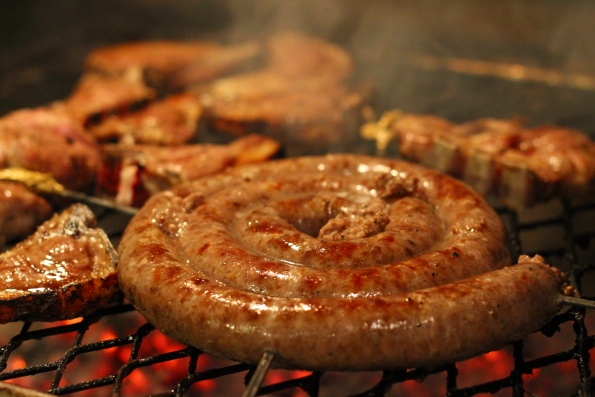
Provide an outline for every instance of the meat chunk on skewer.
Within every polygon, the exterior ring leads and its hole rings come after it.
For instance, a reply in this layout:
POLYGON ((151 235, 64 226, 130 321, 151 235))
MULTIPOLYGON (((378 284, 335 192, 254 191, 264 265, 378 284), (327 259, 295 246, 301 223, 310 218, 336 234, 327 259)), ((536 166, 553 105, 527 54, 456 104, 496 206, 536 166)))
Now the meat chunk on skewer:
POLYGON ((448 173, 466 181, 482 194, 495 196, 504 204, 511 207, 529 206, 555 197, 574 198, 588 197, 595 192, 595 142, 582 132, 568 128, 553 126, 526 127, 518 119, 483 119, 457 124, 436 116, 407 114, 396 111, 386 112, 377 122, 364 125, 361 130, 362 136, 376 140, 380 150, 385 149, 391 140, 397 141, 400 155, 440 171, 448 173))

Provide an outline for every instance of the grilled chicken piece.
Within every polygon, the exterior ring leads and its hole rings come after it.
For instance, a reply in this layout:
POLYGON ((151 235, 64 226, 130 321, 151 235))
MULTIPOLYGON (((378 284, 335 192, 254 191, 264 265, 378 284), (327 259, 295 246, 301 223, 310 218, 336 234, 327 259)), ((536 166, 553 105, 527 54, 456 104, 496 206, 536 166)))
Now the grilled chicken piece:
POLYGON ((49 202, 40 196, 32 192, 26 187, 20 183, 4 181, 0 181, 0 247, 4 246, 4 244, 19 240, 33 233, 38 226, 52 216, 53 210, 49 202))
POLYGON ((125 113, 131 109, 145 105, 156 97, 156 92, 145 84, 139 76, 132 74, 124 76, 103 76, 98 74, 86 73, 79 80, 69 97, 58 103, 62 105, 66 111, 84 124, 95 122, 112 113, 125 113))
POLYGON ((0 119, 0 168, 17 167, 50 174, 59 182, 69 189, 84 190, 94 183, 101 156, 99 147, 93 138, 86 133, 81 123, 60 107, 41 107, 33 109, 23 109, 12 112, 0 119))
POLYGON ((124 205, 141 206, 150 195, 170 188, 180 183, 197 179, 203 176, 214 174, 230 166, 265 161, 276 155, 280 148, 279 142, 265 136, 255 134, 241 137, 228 144, 200 144, 163 147, 143 145, 128 146, 124 145, 106 145, 104 149, 104 160, 98 183, 99 195, 111 197, 119 204, 124 205))
POLYGON ((132 74, 142 77, 149 86, 170 91, 182 88, 194 83, 203 82, 222 75, 236 69, 258 57, 263 52, 259 43, 247 43, 234 46, 224 46, 211 42, 192 42, 163 41, 145 41, 125 43, 96 49, 89 54, 85 61, 85 70, 111 76, 120 76, 132 74))
POLYGON ((150 104, 145 108, 138 111, 123 115, 112 115, 97 125, 89 127, 88 131, 101 143, 111 143, 161 145, 177 145, 189 142, 196 137, 198 121, 201 113, 201 106, 196 95, 189 93, 180 93, 150 104))
POLYGON ((121 301, 121 295, 117 284, 116 265, 118 255, 104 231, 97 227, 96 220, 90 209, 82 204, 74 204, 42 224, 33 234, 10 250, 0 255, 0 323, 15 321, 51 321, 78 317, 121 301))
POLYGON ((460 124, 456 124, 436 116, 407 114, 392 111, 386 113, 378 122, 364 125, 361 130, 362 136, 377 140, 380 149, 384 149, 393 138, 397 141, 399 153, 409 159, 463 179, 482 194, 495 196, 504 204, 510 207, 524 207, 556 197, 575 198, 588 197, 595 192, 595 143, 586 135, 573 129, 551 126, 526 127, 517 119, 481 119, 460 124))
POLYGON ((357 129, 362 121, 362 110, 367 100, 368 92, 364 90, 354 90, 345 83, 352 75, 352 58, 341 48, 328 42, 296 33, 285 33, 271 38, 266 44, 267 65, 257 71, 219 79, 207 86, 195 87, 201 95, 206 124, 213 130, 233 134, 244 134, 252 132, 266 133, 286 143, 308 143, 310 149, 319 147, 324 152, 328 145, 348 141, 357 135, 357 129))

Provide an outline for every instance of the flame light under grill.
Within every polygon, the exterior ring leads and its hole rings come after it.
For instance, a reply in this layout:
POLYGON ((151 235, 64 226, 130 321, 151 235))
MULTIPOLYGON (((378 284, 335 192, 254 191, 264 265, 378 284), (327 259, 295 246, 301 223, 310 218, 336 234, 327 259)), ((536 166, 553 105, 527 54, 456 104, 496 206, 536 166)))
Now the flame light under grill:
MULTIPOLYGON (((52 323, 23 323, 3 325, 0 329, 0 380, 10 384, 59 395, 123 395, 127 396, 242 395, 255 371, 255 366, 220 359, 174 341, 153 328, 130 305, 124 304, 84 318, 52 323)), ((257 395, 296 396, 360 396, 425 395, 472 396, 492 393, 497 396, 520 395, 591 395, 593 391, 593 370, 595 363, 592 352, 595 344, 595 313, 588 309, 573 306, 541 330, 516 343, 494 352, 432 370, 414 369, 405 371, 361 372, 356 373, 267 370, 257 395)), ((530 210, 518 212, 501 209, 500 215, 509 228, 514 249, 520 252, 538 252, 569 274, 587 297, 592 296, 592 280, 595 275, 595 267, 592 261, 595 241, 595 228, 588 226, 595 217, 595 203, 577 204, 552 202, 530 210)), ((119 238, 123 215, 99 209, 98 218, 115 242, 119 238)))

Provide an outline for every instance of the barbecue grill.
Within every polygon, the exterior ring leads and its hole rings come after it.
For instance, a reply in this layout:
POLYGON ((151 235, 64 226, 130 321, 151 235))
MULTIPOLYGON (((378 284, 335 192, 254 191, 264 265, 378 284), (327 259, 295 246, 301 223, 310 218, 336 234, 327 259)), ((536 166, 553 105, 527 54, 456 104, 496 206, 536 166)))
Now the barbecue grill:
MULTIPOLYGON (((138 0, 125 2, 69 3, 3 2, 0 6, 0 34, 16 37, 0 49, 0 112, 44 104, 67 95, 80 74, 82 60, 92 47, 129 40, 158 38, 238 40, 266 29, 298 28, 342 44, 355 54, 360 79, 380 83, 374 105, 379 110, 399 108, 409 112, 434 113, 458 122, 484 117, 523 116, 528 124, 552 123, 580 129, 595 137, 595 116, 588 108, 595 98, 595 56, 591 59, 582 33, 595 10, 587 1, 573 1, 562 7, 555 2, 483 2, 457 1, 447 6, 433 0, 409 4, 399 1, 356 2, 317 1, 289 2, 283 8, 270 1, 235 7, 231 3, 210 1, 169 4, 138 0), (296 11, 319 17, 289 19, 296 11), (557 27, 545 34, 540 28, 557 27)), ((14 395, 157 395, 161 396, 202 395, 356 396, 425 395, 471 396, 489 393, 499 396, 589 396, 595 394, 593 347, 595 343, 595 311, 573 305, 543 329, 500 351, 433 369, 347 373, 278 370, 268 367, 266 351, 261 366, 225 361, 169 339, 145 321, 130 305, 124 304, 78 319, 53 323, 19 323, 0 326, 0 381, 0 395, 5 389, 14 395), (18 390, 8 384, 26 386, 18 390)), ((568 274, 587 302, 595 300, 595 202, 553 201, 515 212, 493 203, 508 228, 514 254, 539 254, 568 274)), ((117 245, 129 215, 93 205, 101 225, 117 245)), ((355 142, 352 151, 376 154, 371 142, 355 142)))

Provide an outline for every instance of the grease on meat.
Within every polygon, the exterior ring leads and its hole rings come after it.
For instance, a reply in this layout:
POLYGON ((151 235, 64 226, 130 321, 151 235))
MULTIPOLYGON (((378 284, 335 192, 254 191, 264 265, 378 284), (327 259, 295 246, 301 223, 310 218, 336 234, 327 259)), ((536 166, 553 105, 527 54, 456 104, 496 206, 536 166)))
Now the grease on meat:
POLYGON ((129 224, 120 243, 119 283, 125 295, 145 317, 170 336, 204 350, 231 359, 256 364, 266 349, 275 352, 274 366, 321 370, 368 370, 436 366, 496 349, 543 326, 561 309, 556 296, 567 289, 562 276, 537 258, 512 265, 503 224, 492 208, 469 187, 445 175, 405 162, 354 155, 331 155, 280 160, 230 169, 214 176, 205 177, 151 197, 129 224))
POLYGON ((82 204, 74 204, 39 226, 35 232, 9 250, 0 255, 0 323, 15 321, 52 321, 77 317, 90 313, 100 308, 115 304, 121 300, 121 295, 118 287, 116 270, 117 254, 105 232, 97 226, 95 217, 89 208, 82 204))
POLYGON ((397 111, 386 112, 377 122, 364 125, 361 130, 362 137, 377 140, 380 149, 384 149, 394 138, 398 143, 399 154, 409 159, 462 179, 471 185, 481 193, 494 195, 504 204, 511 207, 525 207, 557 197, 573 199, 592 195, 595 190, 595 143, 584 133, 568 128, 553 126, 526 127, 517 119, 480 119, 460 124, 456 124, 437 116, 427 115, 404 114, 397 111))

